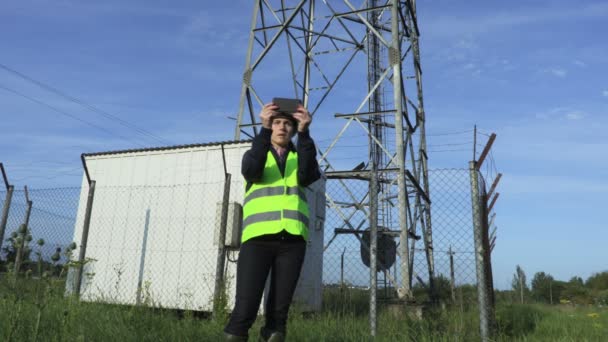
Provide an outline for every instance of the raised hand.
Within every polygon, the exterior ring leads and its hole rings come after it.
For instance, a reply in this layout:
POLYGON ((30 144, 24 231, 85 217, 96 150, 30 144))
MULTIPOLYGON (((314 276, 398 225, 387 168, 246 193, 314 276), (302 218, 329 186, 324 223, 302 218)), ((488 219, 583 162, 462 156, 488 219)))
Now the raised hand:
POLYGON ((271 129, 272 127, 272 117, 277 114, 278 106, 272 103, 269 103, 265 104, 261 111, 259 115, 260 119, 261 119, 262 125, 264 128, 271 129))
POLYGON ((310 125, 312 121, 312 117, 308 111, 304 106, 300 105, 299 105, 296 111, 293 115, 293 116, 298 122, 298 132, 303 132, 307 130, 310 125))

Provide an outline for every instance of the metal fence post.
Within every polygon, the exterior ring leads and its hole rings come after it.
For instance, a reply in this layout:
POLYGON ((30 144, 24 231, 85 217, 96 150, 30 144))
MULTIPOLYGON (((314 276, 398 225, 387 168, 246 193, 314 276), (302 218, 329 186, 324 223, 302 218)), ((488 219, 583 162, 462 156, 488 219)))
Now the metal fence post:
POLYGON ((484 255, 484 270, 486 291, 488 295, 488 301, 487 312, 489 325, 491 332, 495 324, 495 316, 494 312, 495 302, 493 284, 493 276, 491 264, 491 249, 489 235, 489 215, 488 196, 484 187, 483 191, 480 195, 480 216, 482 232, 481 231, 482 244, 484 255))
POLYGON ((480 317, 480 331, 482 342, 490 341, 492 335, 489 313, 489 307, 492 303, 488 292, 486 268, 486 259, 487 255, 483 241, 483 214, 486 212, 480 207, 486 203, 482 202, 479 190, 479 175, 475 161, 470 161, 469 164, 471 191, 472 217, 474 228, 475 255, 476 266, 477 282, 478 301, 480 317))
POLYGON ((221 217, 219 234, 218 248, 216 264, 214 295, 213 315, 216 316, 221 313, 223 308, 220 307, 221 299, 224 294, 224 276, 225 260, 226 248, 225 250, 226 227, 228 219, 228 211, 231 180, 231 173, 226 173, 223 193, 221 217))
POLYGON ((345 290, 344 289, 345 284, 344 283, 344 255, 346 251, 346 247, 345 246, 341 255, 340 270, 340 279, 341 291, 345 290))
POLYGON ((2 214, 0 221, 0 251, 1 251, 7 224, 10 211, 10 208, 14 189, 14 185, 9 185, 7 191, 5 198, 2 214))
POLYGON ((450 244, 449 250, 449 254, 450 274, 450 291, 451 295, 452 303, 456 303, 455 290, 455 280, 454 259, 454 254, 452 250, 452 246, 450 244))
POLYGON ((96 180, 91 180, 89 184, 89 188, 86 206, 83 228, 78 261, 75 282, 75 288, 74 290, 77 297, 79 297, 81 289, 82 277, 83 270, 89 231, 92 209, 94 197, 96 180))
POLYGON ((146 253, 149 228, 150 218, 150 209, 147 209, 146 212, 142 244, 139 269, 138 279, 138 283, 136 297, 136 305, 142 305, 142 291, 144 286, 143 277, 144 276, 145 260, 146 253))
POLYGON ((28 229, 33 202, 29 198, 27 190, 27 187, 25 187, 26 204, 26 211, 24 219, 24 223, 19 228, 20 238, 19 245, 17 249, 16 254, 14 269, 15 277, 17 277, 20 270, 23 259, 23 253, 28 233, 29 227, 28 229))
POLYGON ((372 337, 375 337, 377 333, 377 258, 378 248, 377 244, 378 222, 378 175, 375 161, 373 161, 370 176, 369 210, 370 232, 370 310, 370 333, 372 337))

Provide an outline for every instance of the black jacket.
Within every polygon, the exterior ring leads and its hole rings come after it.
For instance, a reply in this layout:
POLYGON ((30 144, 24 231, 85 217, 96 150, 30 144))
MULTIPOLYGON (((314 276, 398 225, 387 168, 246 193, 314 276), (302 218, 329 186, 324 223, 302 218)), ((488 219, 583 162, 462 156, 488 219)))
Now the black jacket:
MULTIPOLYGON (((270 150, 278 164, 282 175, 284 175, 285 165, 285 160, 281 161, 276 152, 271 146, 271 129, 262 128, 261 132, 253 139, 251 149, 246 152, 243 157, 241 172, 247 182, 247 189, 249 189, 252 183, 262 180, 262 178, 268 151, 270 150)), ((319 166, 316 157, 316 148, 312 139, 308 131, 303 132, 298 132, 297 147, 290 142, 288 148, 289 151, 296 151, 298 158, 298 181, 299 185, 305 187, 311 184, 320 178, 319 166)))

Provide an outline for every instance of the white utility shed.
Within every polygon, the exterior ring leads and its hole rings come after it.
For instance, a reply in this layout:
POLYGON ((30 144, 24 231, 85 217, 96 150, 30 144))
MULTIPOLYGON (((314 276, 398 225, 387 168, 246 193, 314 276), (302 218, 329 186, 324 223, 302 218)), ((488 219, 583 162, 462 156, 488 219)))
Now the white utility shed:
MULTIPOLYGON (((220 142, 205 144, 86 154, 85 158, 90 177, 96 184, 86 253, 86 257, 94 260, 85 265, 81 289, 82 300, 129 304, 143 303, 170 308, 211 311, 216 275, 217 244, 213 242, 216 235, 217 203, 222 201, 224 182, 224 159, 227 172, 231 174, 230 202, 242 203, 244 192, 244 180, 240 173, 242 155, 250 148, 250 142, 220 142)), ((306 190, 310 209, 310 235, 307 252, 295 299, 308 310, 320 311, 322 294, 323 226, 325 215, 325 182, 322 178, 306 190)), ((228 306, 232 308, 235 294, 237 249, 228 252, 226 267, 228 306)), ((80 247, 89 185, 84 175, 74 235, 74 239, 80 247)), ((73 291, 72 282, 68 280, 68 292, 73 291)), ((77 258, 79 249, 72 254, 77 258)))

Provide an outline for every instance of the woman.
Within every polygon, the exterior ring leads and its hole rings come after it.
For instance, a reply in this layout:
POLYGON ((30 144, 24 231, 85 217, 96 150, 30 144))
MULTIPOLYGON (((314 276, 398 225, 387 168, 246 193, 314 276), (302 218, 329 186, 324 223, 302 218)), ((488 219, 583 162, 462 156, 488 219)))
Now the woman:
POLYGON ((308 234, 308 208, 304 188, 320 178, 320 173, 316 157, 316 149, 309 132, 312 117, 306 108, 299 104, 295 113, 283 113, 276 104, 270 103, 264 106, 260 114, 262 130, 253 140, 251 149, 245 153, 242 163, 242 173, 247 183, 243 209, 243 231, 237 269, 236 299, 230 320, 224 330, 227 341, 247 341, 249 330, 256 318, 267 277, 271 275, 270 284, 265 307, 265 324, 259 333, 264 341, 284 341, 286 334, 286 325, 288 312, 304 259, 308 234), (297 147, 290 141, 298 133, 297 147))

